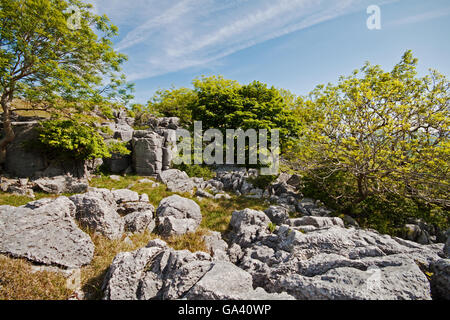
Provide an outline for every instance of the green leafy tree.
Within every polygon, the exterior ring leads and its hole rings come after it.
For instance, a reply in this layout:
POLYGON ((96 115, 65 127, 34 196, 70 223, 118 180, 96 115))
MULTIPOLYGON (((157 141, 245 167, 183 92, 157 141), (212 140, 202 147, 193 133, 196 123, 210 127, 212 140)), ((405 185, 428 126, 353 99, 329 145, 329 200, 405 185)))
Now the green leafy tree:
MULTIPOLYGON (((91 160, 97 158, 107 158, 111 156, 108 146, 95 128, 75 121, 67 120, 52 120, 43 122, 38 129, 39 135, 39 148, 46 150, 48 154, 56 158, 66 159, 85 160, 91 160)), ((119 146, 115 145, 110 147, 114 152, 119 146)))
POLYGON ((182 123, 188 125, 192 123, 192 115, 189 106, 195 103, 197 97, 195 93, 192 89, 184 88, 176 88, 172 87, 171 89, 162 90, 158 90, 148 103, 148 111, 152 114, 167 117, 179 117, 182 123))
POLYGON ((0 0, 0 101, 3 112, 3 137, 0 141, 0 151, 5 152, 7 145, 13 141, 15 137, 11 122, 11 115, 13 111, 12 101, 17 98, 31 102, 31 109, 46 111, 55 116, 69 117, 75 119, 80 115, 99 107, 106 110, 115 105, 126 103, 131 97, 129 93, 132 86, 126 83, 124 76, 120 74, 120 65, 126 60, 125 56, 112 50, 111 38, 117 34, 118 29, 110 23, 107 17, 94 15, 90 10, 91 5, 75 0, 0 0), (75 23, 70 24, 71 20, 76 19, 75 23))
POLYGON ((390 195, 409 198, 448 207, 450 146, 449 139, 449 81, 436 71, 431 71, 430 75, 418 78, 416 70, 417 61, 409 50, 391 72, 385 72, 378 66, 367 64, 361 69, 362 77, 358 70, 348 77, 341 77, 337 85, 318 86, 308 97, 299 100, 299 107, 296 113, 304 124, 299 145, 289 156, 293 166, 306 173, 337 201, 358 204, 371 197, 390 195))
POLYGON ((221 130, 230 129, 236 129, 240 128, 244 130, 251 129, 279 129, 282 146, 286 147, 291 140, 298 136, 299 124, 295 117, 293 110, 288 106, 280 92, 274 87, 268 88, 266 84, 256 81, 246 85, 241 86, 238 82, 231 80, 227 80, 220 76, 215 76, 211 77, 204 77, 193 82, 197 96, 197 100, 191 106, 193 119, 203 122, 203 128, 216 128, 221 130))

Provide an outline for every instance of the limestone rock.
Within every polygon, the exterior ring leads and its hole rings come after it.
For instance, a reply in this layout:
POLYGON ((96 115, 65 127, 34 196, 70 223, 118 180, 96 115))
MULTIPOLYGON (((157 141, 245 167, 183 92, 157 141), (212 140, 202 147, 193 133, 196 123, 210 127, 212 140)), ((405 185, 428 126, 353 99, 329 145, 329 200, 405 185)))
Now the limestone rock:
POLYGON ((195 232, 200 225, 202 218, 200 207, 194 201, 175 195, 164 199, 160 203, 156 213, 158 220, 158 231, 162 236, 181 235, 190 232, 195 232))
POLYGON ((92 194, 86 193, 88 194, 77 195, 70 197, 77 209, 76 213, 76 217, 83 227, 87 227, 92 230, 105 236, 110 239, 116 239, 122 236, 124 229, 124 222, 115 209, 109 203, 98 197, 92 194))
POLYGON ((0 209, 0 252, 19 258, 25 258, 31 261, 47 265, 61 266, 67 268, 78 268, 91 262, 94 252, 94 246, 89 236, 80 230, 71 216, 75 208, 67 198, 64 197, 51 201, 36 203, 27 207, 15 208, 9 207, 0 209))
POLYGON ((158 180, 167 185, 168 190, 172 192, 178 192, 183 193, 185 192, 192 193, 195 186, 194 182, 193 182, 185 172, 175 169, 170 169, 172 170, 167 170, 163 172, 158 175, 158 180))

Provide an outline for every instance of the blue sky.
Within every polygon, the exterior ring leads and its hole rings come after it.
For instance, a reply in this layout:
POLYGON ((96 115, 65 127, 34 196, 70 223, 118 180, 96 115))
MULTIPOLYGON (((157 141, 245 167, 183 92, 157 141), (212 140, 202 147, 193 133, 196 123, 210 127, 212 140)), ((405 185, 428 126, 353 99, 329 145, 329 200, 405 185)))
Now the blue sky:
POLYGON ((114 48, 130 56, 124 68, 127 77, 136 84, 135 102, 146 103, 156 90, 176 86, 190 87, 192 79, 205 75, 219 74, 242 83, 258 80, 277 87, 288 89, 298 95, 306 94, 319 84, 337 81, 340 75, 347 75, 368 61, 389 70, 398 62, 405 51, 411 49, 419 61, 419 72, 424 75, 430 67, 450 76, 450 0, 216 0, 91 0, 97 13, 106 14, 119 28, 120 36, 114 39, 114 48), (369 16, 366 11, 369 5, 378 5, 381 9, 381 30, 368 30, 366 23, 369 16))

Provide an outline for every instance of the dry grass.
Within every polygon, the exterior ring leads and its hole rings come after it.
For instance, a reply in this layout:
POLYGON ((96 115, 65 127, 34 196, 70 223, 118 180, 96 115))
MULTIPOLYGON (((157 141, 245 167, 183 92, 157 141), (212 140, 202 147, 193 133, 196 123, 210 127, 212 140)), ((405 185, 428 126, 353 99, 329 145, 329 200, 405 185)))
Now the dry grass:
POLYGON ((66 280, 64 276, 60 274, 47 271, 32 273, 31 268, 31 263, 21 259, 14 259, 4 256, 0 256, 0 300, 67 300, 71 294, 70 290, 66 288, 66 280))

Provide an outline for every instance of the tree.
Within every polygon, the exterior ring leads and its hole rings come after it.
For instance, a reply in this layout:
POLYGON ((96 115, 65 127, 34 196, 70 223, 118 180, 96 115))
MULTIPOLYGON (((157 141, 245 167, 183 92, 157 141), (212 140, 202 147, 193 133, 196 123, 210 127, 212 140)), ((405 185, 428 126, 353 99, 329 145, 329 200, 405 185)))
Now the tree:
POLYGON ((179 117, 182 123, 188 125, 192 123, 192 116, 191 111, 188 106, 196 102, 196 96, 195 92, 191 89, 185 88, 176 88, 172 87, 171 89, 163 90, 158 90, 152 98, 148 103, 148 108, 149 112, 154 114, 161 115, 167 117, 179 117))
POLYGON ((373 66, 368 63, 361 69, 362 78, 356 70, 350 77, 341 77, 337 85, 318 86, 309 96, 299 101, 299 108, 296 113, 305 125, 302 131, 299 145, 289 157, 294 166, 316 180, 339 201, 349 200, 356 204, 374 195, 393 195, 421 200, 430 203, 448 207, 450 146, 449 139, 449 81, 435 70, 425 77, 418 77, 416 71, 417 61, 409 50, 404 54, 400 63, 395 66, 391 72, 385 72, 378 66, 373 66), (332 191, 327 189, 332 183, 340 187, 332 191))
POLYGON ((270 88, 265 84, 255 81, 247 85, 241 85, 237 82, 232 80, 227 80, 220 76, 213 76, 194 80, 194 89, 197 95, 197 99, 191 106, 193 120, 202 121, 204 129, 215 128, 223 131, 227 129, 236 129, 240 128, 244 130, 253 129, 257 130, 264 129, 270 130, 275 129, 280 130, 280 138, 282 147, 287 145, 293 138, 297 137, 299 124, 294 115, 293 111, 286 103, 283 97, 277 89, 273 87, 270 88))
POLYGON ((11 116, 13 111, 12 102, 15 97, 30 102, 32 109, 50 112, 55 117, 59 116, 82 119, 76 116, 93 110, 94 106, 106 109, 111 105, 125 103, 131 98, 128 91, 133 87, 126 83, 124 76, 119 74, 121 64, 126 60, 125 56, 112 50, 111 38, 117 34, 118 29, 110 23, 107 17, 94 15, 90 10, 91 5, 75 0, 0 0, 0 101, 3 112, 3 137, 0 141, 0 151, 5 152, 7 145, 13 141, 15 137, 11 122, 11 116), (68 20, 73 16, 75 11, 80 23, 74 28, 69 28, 68 20))

